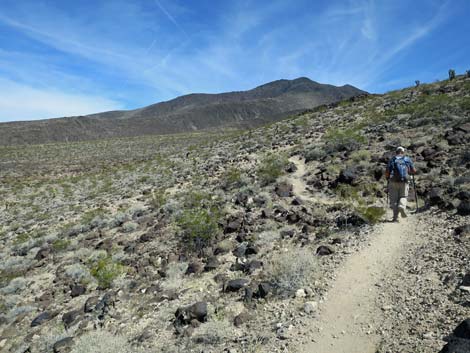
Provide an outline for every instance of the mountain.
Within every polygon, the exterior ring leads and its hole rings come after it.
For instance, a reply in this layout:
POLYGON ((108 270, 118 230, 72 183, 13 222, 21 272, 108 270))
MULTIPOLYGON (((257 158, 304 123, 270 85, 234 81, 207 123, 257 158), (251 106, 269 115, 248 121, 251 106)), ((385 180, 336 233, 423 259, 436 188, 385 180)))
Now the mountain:
POLYGON ((38 144, 52 142, 78 141, 117 137, 127 137, 154 134, 169 134, 203 130, 235 128, 251 128, 282 119, 289 115, 310 109, 320 105, 336 102, 367 93, 350 85, 346 85, 339 87, 315 82, 305 77, 292 80, 279 80, 268 83, 247 91, 233 92, 217 94, 190 94, 135 110, 123 111, 111 111, 91 115, 21 122, 0 123, 0 145, 38 144))

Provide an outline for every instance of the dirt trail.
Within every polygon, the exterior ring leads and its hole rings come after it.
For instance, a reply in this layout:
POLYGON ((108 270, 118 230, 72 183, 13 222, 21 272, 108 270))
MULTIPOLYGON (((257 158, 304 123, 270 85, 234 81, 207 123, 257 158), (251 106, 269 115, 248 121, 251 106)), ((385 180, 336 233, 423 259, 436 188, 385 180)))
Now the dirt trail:
MULTIPOLYGON (((380 285, 385 275, 394 270, 399 261, 402 248, 413 242, 415 238, 414 221, 409 219, 402 219, 400 223, 382 223, 372 235, 368 245, 348 258, 342 266, 338 268, 336 278, 324 302, 319 305, 319 315, 313 327, 313 333, 309 336, 310 342, 295 349, 294 351, 308 353, 316 352, 327 353, 374 353, 381 338, 374 334, 383 309, 376 306, 377 299, 380 294, 380 285)), ((305 165, 302 160, 294 157, 290 160, 296 164, 297 170, 291 178, 294 193, 301 198, 315 200, 309 193, 302 178, 305 173, 305 165)))
POLYGON ((348 353, 375 353, 380 338, 373 334, 377 321, 381 317, 382 308, 376 307, 376 299, 380 293, 380 283, 386 273, 393 270, 400 256, 400 250, 408 241, 412 241, 414 232, 412 221, 402 220, 402 223, 386 223, 373 234, 368 246, 349 257, 338 271, 337 277, 325 301, 320 307, 319 319, 315 328, 315 332, 311 338, 315 341, 298 348, 297 352, 348 353))
POLYGON ((303 178, 306 173, 306 168, 305 161, 298 156, 293 156, 288 160, 295 164, 297 168, 295 172, 291 174, 289 180, 293 186, 293 190, 294 194, 304 200, 316 203, 330 204, 334 204, 334 201, 320 194, 314 194, 308 190, 305 182, 303 178))

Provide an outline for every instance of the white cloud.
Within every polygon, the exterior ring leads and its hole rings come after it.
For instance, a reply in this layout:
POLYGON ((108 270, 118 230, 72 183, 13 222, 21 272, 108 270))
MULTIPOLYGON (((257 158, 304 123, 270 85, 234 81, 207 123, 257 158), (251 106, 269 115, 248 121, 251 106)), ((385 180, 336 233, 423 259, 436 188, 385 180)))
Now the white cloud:
POLYGON ((0 121, 32 120, 43 118, 51 118, 67 116, 84 115, 103 111, 123 109, 121 104, 112 100, 102 97, 90 96, 82 94, 77 94, 61 92, 53 90, 49 90, 39 89, 4 79, 0 79, 0 90, 2 93, 0 96, 0 121))

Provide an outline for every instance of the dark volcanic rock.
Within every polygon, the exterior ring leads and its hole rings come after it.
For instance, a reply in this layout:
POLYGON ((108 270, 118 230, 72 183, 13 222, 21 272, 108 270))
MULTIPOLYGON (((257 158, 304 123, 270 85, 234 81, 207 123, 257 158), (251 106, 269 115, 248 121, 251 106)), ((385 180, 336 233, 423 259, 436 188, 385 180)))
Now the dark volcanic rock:
POLYGON ((457 213, 462 216, 469 216, 470 214, 470 201, 468 200, 462 200, 457 208, 457 213))
POLYGON ((218 260, 217 257, 212 257, 208 259, 204 267, 204 271, 208 272, 217 269, 220 265, 218 260))
POLYGON ((56 353, 66 353, 70 352, 72 348, 74 343, 73 341, 73 337, 66 337, 54 343, 53 348, 53 352, 56 353))
POLYGON ((186 307, 182 307, 177 309, 175 313, 175 325, 186 325, 190 324, 192 320, 196 320, 200 322, 207 322, 207 302, 197 302, 193 304, 186 307))
POLYGON ((355 170, 350 169, 346 169, 341 171, 339 176, 337 180, 337 183, 342 183, 350 185, 354 185, 356 180, 358 176, 355 170))
POLYGON ((98 296, 93 296, 95 297, 89 297, 86 301, 84 307, 84 311, 85 313, 89 313, 93 311, 100 300, 98 296))
POLYGON ((289 197, 293 195, 293 188, 292 184, 284 182, 277 185, 276 185, 275 189, 275 193, 280 197, 289 197))
POLYGON ((227 292, 234 292, 238 291, 243 288, 247 286, 249 282, 249 280, 245 279, 235 279, 227 282, 224 288, 224 291, 227 292))
POLYGON ((78 320, 81 315, 81 311, 77 310, 73 310, 64 314, 62 317, 62 322, 63 322, 66 329, 67 329, 74 325, 78 320))
POLYGON ((86 287, 82 285, 72 285, 71 288, 71 295, 72 297, 76 297, 81 295, 85 293, 86 291, 86 287))
POLYGON ((316 254, 321 256, 330 255, 334 253, 334 251, 331 247, 323 245, 322 245, 318 247, 316 251, 316 254))
POLYGON ((462 322, 455 328, 453 332, 454 336, 459 338, 470 339, 470 317, 462 322))
POLYGON ((45 322, 49 321, 52 317, 52 315, 48 312, 44 312, 39 315, 32 321, 30 326, 33 327, 39 326, 45 322))

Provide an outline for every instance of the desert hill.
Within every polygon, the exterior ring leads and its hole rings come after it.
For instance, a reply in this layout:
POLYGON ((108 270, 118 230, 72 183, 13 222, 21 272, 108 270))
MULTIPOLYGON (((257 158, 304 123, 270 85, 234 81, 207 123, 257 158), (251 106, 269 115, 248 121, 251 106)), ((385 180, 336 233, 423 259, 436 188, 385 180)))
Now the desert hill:
POLYGON ((204 130, 252 128, 284 118, 291 114, 366 93, 348 84, 340 87, 315 82, 307 78, 300 78, 292 80, 278 80, 247 91, 216 94, 192 94, 179 97, 172 100, 129 111, 112 111, 84 116, 42 120, 38 121, 0 123, 0 145, 37 144, 52 142, 66 142, 118 137, 127 137, 154 134, 170 134, 204 130))

